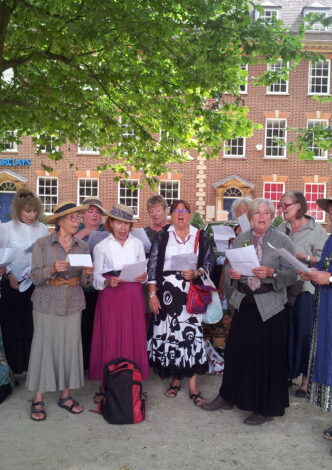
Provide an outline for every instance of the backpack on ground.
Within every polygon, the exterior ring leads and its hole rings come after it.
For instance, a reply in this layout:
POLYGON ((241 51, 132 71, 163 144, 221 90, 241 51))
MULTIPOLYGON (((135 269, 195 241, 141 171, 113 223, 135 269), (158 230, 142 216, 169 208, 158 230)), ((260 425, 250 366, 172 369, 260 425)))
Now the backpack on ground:
POLYGON ((121 358, 111 361, 105 364, 103 374, 103 384, 105 392, 105 397, 101 405, 101 412, 106 421, 112 424, 132 424, 142 422, 145 418, 145 405, 146 395, 142 390, 142 377, 140 369, 133 361, 124 358, 121 358))

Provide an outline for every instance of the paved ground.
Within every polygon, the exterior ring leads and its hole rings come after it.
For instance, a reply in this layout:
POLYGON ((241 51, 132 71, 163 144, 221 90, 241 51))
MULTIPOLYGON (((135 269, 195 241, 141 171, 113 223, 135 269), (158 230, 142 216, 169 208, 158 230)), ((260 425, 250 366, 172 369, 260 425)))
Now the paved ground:
MULTIPOLYGON (((0 406, 0 470, 151 470, 230 470, 234 469, 267 470, 285 470, 297 468, 303 470, 332 469, 331 442, 322 438, 322 430, 332 424, 332 416, 323 413, 317 408, 294 396, 295 386, 291 391, 291 405, 284 416, 257 428, 252 428, 243 424, 243 419, 249 414, 240 410, 209 412, 196 408, 188 398, 186 387, 183 388, 176 399, 167 399, 162 395, 167 383, 154 376, 145 382, 145 389, 148 393, 147 418, 143 424, 124 426, 111 426, 100 416, 86 410, 93 406, 92 397, 97 385, 87 381, 86 386, 72 395, 85 405, 86 411, 80 415, 74 416, 56 406, 57 394, 51 393, 46 395, 48 418, 43 424, 30 421, 28 412, 32 396, 23 385, 17 387, 11 397, 0 406)), ((220 376, 204 376, 200 382, 202 391, 207 398, 214 398, 219 387, 220 376)))

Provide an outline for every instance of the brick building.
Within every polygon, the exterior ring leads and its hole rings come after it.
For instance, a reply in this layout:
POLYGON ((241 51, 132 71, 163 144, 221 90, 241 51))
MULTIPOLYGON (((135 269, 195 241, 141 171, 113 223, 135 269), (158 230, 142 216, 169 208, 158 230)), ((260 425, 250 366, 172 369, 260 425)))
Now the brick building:
MULTIPOLYGON (((249 79, 241 88, 241 95, 250 110, 249 116, 253 121, 262 125, 262 129, 256 130, 251 138, 240 138, 229 141, 218 159, 205 161, 193 153, 190 163, 172 165, 172 172, 160 176, 160 186, 157 191, 164 195, 169 202, 180 197, 188 200, 195 211, 199 210, 207 220, 221 220, 227 218, 231 205, 235 198, 243 196, 253 197, 264 196, 277 202, 284 191, 296 189, 304 192, 309 204, 310 213, 320 222, 325 223, 325 214, 313 203, 318 197, 332 196, 332 167, 327 153, 315 148, 315 161, 299 161, 296 155, 287 154, 287 149, 273 139, 273 137, 290 142, 294 136, 288 127, 296 128, 313 127, 318 124, 331 125, 332 115, 332 102, 320 103, 313 99, 314 95, 331 96, 332 27, 326 29, 321 23, 315 23, 306 38, 306 48, 324 53, 327 59, 313 63, 303 61, 291 73, 288 81, 280 81, 268 87, 254 86, 250 77, 257 77, 267 67, 263 65, 250 66, 248 72, 249 79)), ((114 183, 112 171, 98 172, 96 169, 102 158, 95 149, 68 144, 63 147, 65 159, 55 164, 47 159, 47 146, 42 155, 38 155, 30 138, 24 138, 19 146, 9 144, 5 152, 0 153, 0 221, 8 218, 10 203, 17 188, 25 184, 37 192, 43 200, 45 212, 50 212, 59 201, 70 199, 79 202, 87 196, 94 195, 99 196, 107 208, 115 201, 133 206, 140 226, 147 224, 146 202, 151 193, 147 188, 128 189, 122 181, 114 183), (54 171, 49 174, 42 169, 41 163, 54 167, 54 171)), ((267 18, 274 16, 280 19, 295 32, 296 26, 307 13, 321 13, 327 16, 332 16, 332 0, 309 1, 269 0, 260 2, 265 12, 252 12, 267 18)), ((141 175, 132 171, 130 180, 134 186, 139 184, 141 175)), ((269 67, 281 67, 281 62, 269 67)))

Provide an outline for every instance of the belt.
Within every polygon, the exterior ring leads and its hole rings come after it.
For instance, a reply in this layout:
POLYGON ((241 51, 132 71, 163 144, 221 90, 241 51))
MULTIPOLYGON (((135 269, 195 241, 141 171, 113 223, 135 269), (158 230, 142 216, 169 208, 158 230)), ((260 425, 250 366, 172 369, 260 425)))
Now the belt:
POLYGON ((263 284, 258 288, 254 291, 252 291, 248 285, 244 283, 238 282, 237 289, 240 292, 246 294, 256 295, 265 293, 269 292, 273 290, 273 288, 272 284, 263 284))
POLYGON ((60 277, 52 279, 49 279, 47 282, 48 284, 56 286, 66 285, 70 287, 73 287, 78 285, 79 283, 79 279, 76 275, 76 277, 72 277, 68 279, 65 279, 60 277))
POLYGON ((116 271, 111 271, 103 273, 103 276, 114 276, 119 277, 119 276, 121 272, 120 270, 116 271))

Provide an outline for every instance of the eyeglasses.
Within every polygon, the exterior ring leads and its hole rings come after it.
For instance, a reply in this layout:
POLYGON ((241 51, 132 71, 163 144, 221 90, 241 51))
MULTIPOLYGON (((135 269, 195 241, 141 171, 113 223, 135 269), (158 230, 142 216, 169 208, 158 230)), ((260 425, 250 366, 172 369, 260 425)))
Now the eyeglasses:
POLYGON ((82 220, 82 216, 78 215, 80 216, 70 215, 72 216, 68 216, 64 217, 65 220, 69 220, 71 222, 81 221, 82 220))
POLYGON ((185 209, 176 209, 172 212, 179 214, 188 214, 189 212, 189 210, 185 209))
POLYGON ((298 203, 294 202, 292 203, 288 203, 290 204, 281 203, 277 205, 278 209, 286 209, 290 206, 298 203))

